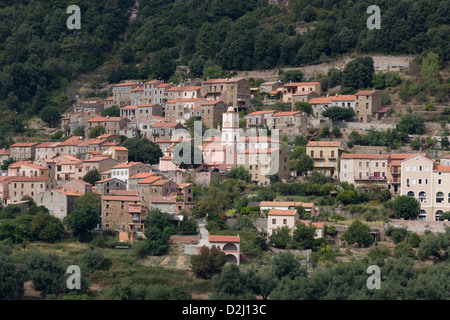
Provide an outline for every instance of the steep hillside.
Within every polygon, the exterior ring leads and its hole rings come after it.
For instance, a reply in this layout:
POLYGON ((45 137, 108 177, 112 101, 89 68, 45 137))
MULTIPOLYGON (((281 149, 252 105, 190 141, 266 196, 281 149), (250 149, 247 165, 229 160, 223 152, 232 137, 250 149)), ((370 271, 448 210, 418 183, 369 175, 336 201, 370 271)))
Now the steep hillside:
POLYGON ((444 63, 449 60, 450 27, 448 18, 450 14, 450 1, 423 0, 356 0, 350 1, 328 0, 302 0, 280 1, 256 0, 112 0, 86 1, 50 0, 46 1, 11 0, 0 2, 0 115, 4 120, 0 126, 0 147, 7 147, 13 134, 23 133, 28 119, 40 114, 44 108, 57 118, 71 103, 80 88, 96 89, 105 83, 115 83, 128 78, 158 78, 176 82, 197 77, 220 77, 236 71, 299 67, 334 59, 348 53, 381 54, 419 54, 431 51, 437 52, 444 63), (380 30, 366 28, 367 7, 374 4, 381 8, 382 21, 380 30), (65 24, 69 15, 65 12, 69 5, 78 5, 81 10, 81 30, 69 30, 65 24), (177 66, 189 66, 186 70, 174 76, 177 66))

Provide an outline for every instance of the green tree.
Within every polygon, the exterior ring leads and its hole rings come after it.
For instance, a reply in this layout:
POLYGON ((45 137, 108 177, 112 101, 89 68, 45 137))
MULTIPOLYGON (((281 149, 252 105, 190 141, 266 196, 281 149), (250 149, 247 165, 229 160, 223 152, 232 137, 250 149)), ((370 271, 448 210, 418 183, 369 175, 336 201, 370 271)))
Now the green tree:
POLYGON ((225 257, 225 253, 219 248, 214 246, 211 249, 205 246, 203 246, 200 251, 200 255, 192 256, 191 260, 192 270, 196 276, 205 279, 209 279, 215 274, 219 274, 226 261, 225 257))
POLYGON ((424 80, 434 79, 438 78, 439 74, 440 65, 441 65, 440 59, 438 54, 433 52, 429 52, 426 57, 422 59, 421 68, 421 73, 424 80))
POLYGON ((13 158, 9 158, 5 160, 4 159, 0 169, 4 171, 7 171, 9 167, 9 165, 17 161, 13 158))
POLYGON ((349 108, 346 108, 334 106, 328 108, 324 111, 322 113, 323 116, 329 118, 333 120, 345 120, 345 121, 349 120, 355 116, 355 113, 353 109, 349 108))
POLYGON ((418 200, 412 197, 407 196, 403 195, 404 196, 400 196, 395 199, 393 204, 394 216, 397 218, 403 218, 409 220, 415 220, 417 217, 419 213, 420 209, 420 204, 418 200))
POLYGON ((106 116, 113 117, 120 117, 120 110, 119 106, 115 105, 114 105, 110 107, 105 109, 101 112, 101 116, 104 117, 108 117, 106 116))
POLYGON ((304 102, 298 101, 295 104, 295 109, 303 112, 309 115, 312 113, 312 106, 308 102, 304 102))
POLYGON ((95 185, 96 182, 102 179, 102 177, 101 175, 95 167, 94 169, 89 171, 83 176, 82 180, 92 185, 95 185))
POLYGON ((242 166, 238 166, 238 167, 233 168, 230 170, 228 174, 229 174, 230 178, 242 180, 248 182, 250 179, 249 171, 242 166))
POLYGON ((399 242, 401 243, 397 243, 394 249, 394 258, 398 258, 402 256, 413 258, 415 257, 415 253, 413 248, 411 245, 404 242, 399 242))
POLYGON ((176 64, 172 57, 169 49, 163 49, 155 53, 154 53, 151 59, 151 68, 154 78, 160 79, 167 80, 175 73, 176 69, 176 64))
POLYGON ((273 257, 272 264, 272 268, 271 272, 275 275, 277 279, 281 279, 285 277, 290 278, 288 279, 293 279, 297 277, 306 277, 307 273, 306 269, 302 267, 299 261, 293 253, 287 252, 282 252, 273 257))
POLYGON ((342 88, 341 90, 343 94, 355 93, 358 89, 368 88, 372 86, 372 81, 374 73, 374 62, 372 57, 362 57, 360 56, 349 62, 345 67, 342 74, 342 88))
POLYGON ((52 242, 61 239, 64 229, 62 222, 57 218, 42 210, 39 210, 34 216, 31 222, 31 230, 37 239, 45 241, 52 242))
POLYGON ((347 242, 348 244, 352 244, 357 243, 360 247, 365 247, 371 244, 374 240, 373 236, 370 232, 370 230, 368 226, 358 220, 355 220, 344 233, 341 238, 347 242))
POLYGON ((81 259, 81 264, 83 268, 89 272, 93 272, 97 270, 107 270, 111 267, 112 263, 111 259, 107 258, 105 258, 104 253, 102 250, 93 250, 85 251, 82 256, 81 259))
POLYGON ((285 84, 291 82, 301 82, 303 79, 304 75, 302 71, 300 70, 287 70, 289 71, 284 71, 282 76, 282 80, 285 84))
POLYGON ((272 235, 270 235, 269 240, 270 238, 270 243, 277 247, 284 248, 291 245, 293 240, 292 239, 290 228, 286 226, 282 226, 284 227, 278 227, 272 235))
POLYGON ((0 300, 9 300, 20 299, 23 295, 24 290, 23 286, 23 282, 18 276, 14 262, 10 256, 0 251, 0 300))
POLYGON ((400 132, 404 132, 408 134, 423 134, 425 131, 425 123, 423 117, 417 115, 411 114, 407 114, 401 118, 401 120, 397 127, 397 128, 400 132))
POLYGON ((89 134, 89 138, 96 138, 106 133, 106 130, 104 126, 102 125, 97 125, 91 129, 89 134))
POLYGON ((56 253, 45 253, 34 251, 28 251, 23 254, 19 272, 25 281, 32 280, 34 289, 41 292, 42 296, 44 297, 50 294, 57 295, 63 291, 65 285, 64 280, 65 269, 61 259, 56 253))
POLYGON ((406 238, 406 242, 409 244, 414 248, 418 248, 420 244, 421 240, 421 237, 416 233, 409 233, 406 238))
POLYGON ((84 138, 85 136, 85 126, 81 125, 80 125, 76 127, 72 133, 73 136, 80 136, 84 138))
POLYGON ((306 225, 302 223, 298 223, 294 231, 293 236, 293 241, 295 246, 300 250, 311 249, 313 245, 315 236, 316 234, 316 227, 312 226, 306 226, 306 225))
POLYGON ((230 264, 223 267, 222 272, 213 276, 211 280, 211 286, 213 293, 211 297, 212 300, 254 300, 256 297, 254 287, 257 285, 252 272, 241 272, 240 268, 235 264, 230 264))
POLYGON ((128 149, 128 157, 129 161, 140 162, 147 164, 154 164, 159 163, 159 158, 163 156, 163 154, 160 147, 156 144, 147 139, 141 138, 128 138, 121 144, 128 149))
POLYGON ((50 125, 52 129, 57 123, 60 120, 61 116, 59 109, 55 106, 46 106, 41 110, 40 114, 40 118, 45 122, 50 125))
POLYGON ((356 199, 356 195, 355 191, 351 190, 342 190, 336 197, 336 201, 340 202, 345 205, 355 203, 356 199))
POLYGON ((73 236, 78 238, 81 240, 85 240, 89 239, 89 232, 94 229, 97 225, 101 223, 101 204, 100 199, 97 195, 93 194, 85 194, 77 199, 75 203, 75 208, 70 215, 66 216, 63 220, 63 224, 64 224, 70 229, 73 236))
POLYGON ((305 22, 311 22, 315 20, 316 18, 316 13, 314 8, 312 5, 308 4, 304 9, 302 12, 302 17, 305 22))

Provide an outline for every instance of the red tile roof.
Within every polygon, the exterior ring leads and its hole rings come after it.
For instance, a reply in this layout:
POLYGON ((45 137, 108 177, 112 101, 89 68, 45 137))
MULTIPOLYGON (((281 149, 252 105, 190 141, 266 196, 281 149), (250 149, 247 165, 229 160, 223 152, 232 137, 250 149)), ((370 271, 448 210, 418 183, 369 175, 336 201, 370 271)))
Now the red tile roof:
POLYGON ((240 152, 240 153, 249 154, 256 154, 254 153, 261 154, 266 154, 278 151, 280 149, 278 148, 266 148, 262 149, 247 149, 240 152))
POLYGON ((146 178, 145 178, 137 183, 140 184, 152 184, 156 181, 160 179, 162 179, 162 177, 160 176, 150 176, 146 178))
POLYGON ((446 166, 438 165, 433 168, 434 173, 435 172, 450 172, 450 166, 446 166))
POLYGON ((239 236, 221 235, 209 235, 209 242, 240 242, 240 238, 239 236))
POLYGON ((121 163, 117 165, 112 167, 111 169, 119 169, 130 168, 136 165, 142 164, 142 162, 125 162, 121 163))
POLYGON ((102 200, 109 201, 118 201, 135 202, 139 202, 141 201, 140 197, 134 196, 118 195, 120 196, 102 196, 102 200))
POLYGON ((373 90, 375 91, 358 91, 355 95, 355 96, 358 95, 371 95, 375 93, 377 91, 373 90))
POLYGON ((266 214, 269 216, 275 215, 278 216, 294 216, 297 212, 297 210, 288 210, 274 209, 270 209, 268 213, 266 214))
POLYGON ((339 141, 311 141, 305 146, 310 147, 337 147, 341 145, 341 142, 339 141))
POLYGON ((283 86, 288 87, 295 87, 299 86, 316 85, 321 83, 319 82, 294 82, 292 83, 288 83, 283 86))
POLYGON ((280 112, 275 112, 277 113, 273 114, 273 117, 284 116, 293 116, 297 114, 301 114, 303 112, 297 111, 282 111, 280 112))
POLYGON ((264 110, 260 111, 257 111, 247 114, 247 116, 252 115, 258 115, 262 114, 273 113, 278 112, 275 110, 264 110))
POLYGON ((390 155, 388 154, 342 154, 341 159, 388 159, 390 155))
POLYGON ((214 100, 212 101, 208 101, 201 104, 202 106, 206 106, 215 105, 219 103, 225 103, 221 100, 214 100))
POLYGON ((19 142, 15 143, 9 147, 29 147, 37 145, 37 143, 29 142, 31 143, 24 143, 19 142))
POLYGON ((137 173, 133 175, 130 177, 128 178, 131 179, 141 179, 146 178, 152 176, 158 175, 158 173, 156 172, 140 172, 142 173, 137 173))
POLYGON ((71 196, 81 196, 83 195, 72 190, 66 189, 51 189, 51 191, 52 191, 60 193, 71 196))
POLYGON ((116 122, 121 120, 123 118, 119 117, 95 117, 91 119, 86 122, 116 122))
POLYGON ((137 83, 138 82, 135 82, 131 83, 122 83, 114 85, 114 87, 130 86, 136 85, 137 83))
POLYGON ((154 124, 153 123, 152 128, 159 127, 174 127, 178 125, 180 123, 174 122, 159 122, 154 124))
POLYGON ((245 78, 230 78, 226 79, 210 79, 206 81, 203 82, 203 84, 218 83, 230 83, 240 81, 244 79, 245 78))

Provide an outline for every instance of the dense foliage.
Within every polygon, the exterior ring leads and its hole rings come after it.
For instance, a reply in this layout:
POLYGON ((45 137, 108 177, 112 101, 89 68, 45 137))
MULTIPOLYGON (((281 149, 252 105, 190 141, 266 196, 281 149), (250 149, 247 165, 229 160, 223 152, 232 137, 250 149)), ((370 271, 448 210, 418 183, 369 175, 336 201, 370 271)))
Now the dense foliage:
MULTIPOLYGON (((363 54, 371 53, 412 54, 434 52, 423 69, 422 76, 433 81, 433 61, 449 61, 449 48, 448 2, 435 0, 419 1, 386 1, 375 3, 381 8, 383 28, 370 30, 366 26, 367 6, 375 4, 367 0, 359 0, 350 2, 293 0, 287 5, 269 5, 267 0, 237 1, 199 0, 139 1, 139 7, 131 0, 103 0, 95 2, 80 0, 75 3, 81 8, 81 29, 69 30, 65 24, 70 15, 65 12, 71 1, 4 1, 0 7, 0 98, 9 113, 17 112, 20 116, 1 125, 0 132, 5 132, 2 141, 8 143, 9 137, 24 130, 23 125, 30 116, 40 115, 53 127, 60 115, 71 103, 73 97, 68 94, 71 84, 79 75, 91 72, 102 66, 102 77, 112 83, 131 78, 147 79, 155 77, 167 80, 172 77, 178 65, 189 65, 190 72, 180 76, 216 77, 225 76, 230 70, 248 70, 299 66, 329 59, 355 50, 363 54), (300 33, 298 27, 310 27, 310 31, 300 33)), ((348 65, 349 70, 355 66, 359 73, 345 72, 337 78, 330 73, 328 78, 330 87, 337 81, 351 91, 356 83, 362 88, 372 84, 357 65, 367 65, 369 74, 371 67, 362 58, 348 65)), ((287 73, 283 77, 288 81, 302 79, 303 74, 287 73)), ((392 79, 380 79, 376 81, 377 89, 392 83, 392 79)))

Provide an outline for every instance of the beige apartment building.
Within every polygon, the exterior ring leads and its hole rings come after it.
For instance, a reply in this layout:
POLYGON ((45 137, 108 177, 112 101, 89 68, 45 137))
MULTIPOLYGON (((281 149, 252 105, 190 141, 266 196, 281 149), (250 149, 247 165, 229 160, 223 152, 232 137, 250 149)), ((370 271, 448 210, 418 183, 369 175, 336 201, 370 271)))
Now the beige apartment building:
POLYGON ((402 181, 400 194, 416 198, 420 202, 421 206, 420 213, 418 217, 419 220, 434 221, 439 221, 442 214, 447 211, 450 211, 450 166, 444 166, 420 154, 417 154, 401 161, 401 175, 402 181))
POLYGON ((388 165, 389 161, 389 154, 342 154, 340 158, 340 182, 347 182, 358 187, 369 187, 375 185, 385 188, 387 187, 387 178, 389 169, 388 165))
POLYGON ((357 121, 362 122, 370 122, 375 119, 375 114, 382 108, 381 103, 381 94, 377 91, 360 91, 355 94, 355 109, 356 117, 357 121))
POLYGON ((203 97, 207 99, 207 101, 221 100, 225 103, 227 107, 230 106, 238 107, 239 109, 244 108, 248 108, 250 104, 250 83, 248 79, 242 78, 227 78, 225 79, 210 79, 203 82, 202 91, 203 97))
POLYGON ((289 162, 290 158, 288 152, 280 148, 266 148, 262 149, 248 149, 238 152, 238 166, 241 165, 250 172, 250 181, 259 185, 270 185, 270 175, 274 175, 276 174, 283 180, 287 179, 290 173, 289 168, 289 162))
POLYGON ((338 165, 343 149, 341 141, 310 141, 306 146, 306 153, 311 157, 314 162, 314 170, 319 172, 327 176, 337 179, 339 175, 338 165))

